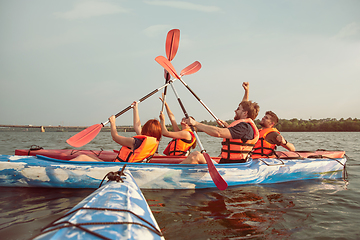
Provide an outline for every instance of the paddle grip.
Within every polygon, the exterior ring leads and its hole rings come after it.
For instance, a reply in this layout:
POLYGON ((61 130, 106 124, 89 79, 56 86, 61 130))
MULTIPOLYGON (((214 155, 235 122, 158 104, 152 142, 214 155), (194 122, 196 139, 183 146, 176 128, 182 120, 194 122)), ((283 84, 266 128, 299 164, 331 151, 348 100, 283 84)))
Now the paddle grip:
MULTIPOLYGON (((139 100, 139 102, 141 102, 145 100, 154 94, 158 91, 160 90, 156 89, 139 100)), ((116 119, 118 117, 132 108, 132 105, 129 106, 120 112, 115 115, 116 119)))
POLYGON ((145 100, 149 97, 153 95, 154 94, 160 90, 158 89, 155 90, 145 96, 138 101, 141 102, 145 100))
POLYGON ((115 115, 116 119, 118 117, 132 108, 133 107, 129 106, 123 110, 115 115))
MULTIPOLYGON (((169 85, 171 81, 169 81, 169 82, 162 86, 157 89, 153 90, 153 91, 142 98, 138 100, 140 101, 137 102, 141 102, 145 100, 156 93, 163 88, 169 85)), ((118 117, 132 108, 132 105, 129 106, 115 115, 116 119, 118 117)))

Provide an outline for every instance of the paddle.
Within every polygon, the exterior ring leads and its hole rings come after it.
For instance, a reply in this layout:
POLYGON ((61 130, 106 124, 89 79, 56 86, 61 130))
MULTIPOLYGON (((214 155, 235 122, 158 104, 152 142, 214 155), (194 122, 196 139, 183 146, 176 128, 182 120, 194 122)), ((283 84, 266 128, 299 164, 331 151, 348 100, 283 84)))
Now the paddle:
MULTIPOLYGON (((96 124, 91 126, 76 134, 70 138, 65 141, 70 145, 74 147, 81 147, 85 145, 95 138, 101 130, 103 126, 110 122, 108 121, 104 122, 106 123, 96 124)), ((194 63, 188 66, 182 70, 182 74, 185 75, 189 75, 194 73, 198 71, 201 67, 201 66, 199 62, 194 62, 194 63)), ((148 98, 167 86, 172 82, 176 80, 176 79, 172 80, 169 80, 169 82, 158 88, 154 90, 139 100, 138 102, 141 102, 148 98)), ((120 112, 115 115, 115 117, 118 117, 132 108, 132 105, 131 105, 124 109, 120 112)))
POLYGON ((178 29, 174 29, 170 31, 169 31, 167 35, 166 42, 166 54, 168 58, 169 61, 172 61, 176 54, 178 49, 180 34, 180 30, 178 29))
MULTIPOLYGON (((178 29, 172 29, 174 30, 170 30, 167 35, 165 49, 167 57, 169 61, 172 61, 176 54, 178 49, 180 34, 180 30, 178 29)), ((164 111, 165 101, 167 91, 167 87, 165 87, 164 90, 163 100, 162 107, 162 112, 164 111)), ((164 69, 165 84, 166 83, 170 80, 170 74, 164 69)))
MULTIPOLYGON (((181 78, 178 78, 183 84, 192 94, 205 108, 215 119, 219 124, 218 118, 215 115, 206 105, 192 90, 181 78)), ((156 61, 166 69, 165 67, 169 68, 170 67, 173 65, 169 66, 168 65, 168 61, 166 61, 166 58, 162 56, 158 56, 156 59, 156 61)), ((221 121, 220 123, 222 127, 225 127, 221 121)))
MULTIPOLYGON (((209 155, 203 147, 197 134, 193 126, 190 126, 192 130, 195 135, 197 142, 204 157, 207 163, 208 169, 211 177, 215 184, 219 190, 225 190, 228 186, 226 182, 218 172, 209 155)), ((164 66, 161 64, 172 76, 178 79, 180 79, 180 77, 176 72, 174 68, 170 62, 168 60, 161 56, 160 56, 156 58, 156 60, 159 64, 159 60, 165 59, 167 61, 163 61, 164 65, 164 66)), ((177 98, 181 108, 184 113, 186 118, 190 118, 184 106, 175 89, 171 81, 170 83, 172 88, 177 98)))

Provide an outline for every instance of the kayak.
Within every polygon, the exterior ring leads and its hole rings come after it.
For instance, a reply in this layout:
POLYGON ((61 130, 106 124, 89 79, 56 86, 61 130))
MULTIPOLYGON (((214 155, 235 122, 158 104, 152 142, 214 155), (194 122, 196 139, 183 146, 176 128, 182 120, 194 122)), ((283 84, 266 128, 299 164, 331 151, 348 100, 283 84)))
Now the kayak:
MULTIPOLYGON (((117 171, 123 167, 125 163, 117 162, 81 162, 57 159, 41 156, 0 155, 0 186, 16 187, 49 187, 72 188, 97 188, 107 173, 117 171)), ((317 151, 313 152, 296 152, 297 158, 290 157, 249 159, 246 163, 215 164, 217 170, 230 187, 249 184, 267 184, 312 179, 337 179, 345 176, 345 168, 347 159, 344 151, 329 151, 333 154, 326 155, 327 151, 317 151)), ((126 163, 139 187, 143 189, 187 189, 216 188, 206 164, 177 164, 185 158, 183 157, 154 156, 148 163, 126 163)), ((219 158, 212 157, 214 161, 218 162, 219 158)))
MULTIPOLYGON (((97 150, 89 150, 67 149, 44 149, 38 146, 33 146, 29 149, 15 149, 15 155, 22 155, 33 156, 40 155, 52 158, 64 160, 70 160, 75 158, 80 155, 86 155, 96 157, 104 161, 111 162, 117 157, 119 151, 115 150, 111 151, 97 150)), ((277 156, 282 159, 287 159, 308 158, 306 157, 315 158, 341 158, 345 156, 345 151, 335 151, 317 150, 315 151, 297 151, 293 152, 289 151, 276 151, 277 156)), ((177 163, 183 160, 185 157, 154 156, 150 161, 156 163, 177 163)), ((218 162, 221 158, 213 157, 213 161, 214 160, 218 162)))
POLYGON ((34 156, 39 155, 46 156, 52 158, 64 160, 70 160, 77 157, 78 156, 83 154, 96 157, 104 161, 112 161, 116 158, 117 154, 115 151, 92 150, 88 150, 66 149, 50 149, 48 150, 38 146, 33 145, 30 149, 16 149, 15 151, 15 155, 23 155, 34 156))
POLYGON ((33 238, 38 240, 75 239, 148 239, 160 240, 164 238, 154 217, 147 203, 145 198, 136 183, 129 170, 124 170, 122 175, 117 176, 122 178, 119 182, 115 181, 109 181, 91 194, 79 203, 62 217, 54 221, 41 230, 41 234, 33 238))

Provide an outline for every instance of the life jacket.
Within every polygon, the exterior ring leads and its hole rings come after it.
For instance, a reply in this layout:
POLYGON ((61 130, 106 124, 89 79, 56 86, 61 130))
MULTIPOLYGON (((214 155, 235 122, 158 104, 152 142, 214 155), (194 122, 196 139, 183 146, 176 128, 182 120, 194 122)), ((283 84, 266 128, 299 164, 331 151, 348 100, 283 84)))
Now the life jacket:
POLYGON ((139 136, 134 136, 134 138, 141 139, 143 140, 141 144, 137 149, 133 150, 132 151, 129 147, 123 146, 120 150, 118 155, 114 161, 117 162, 140 162, 149 160, 155 153, 157 149, 159 143, 156 138, 142 135, 137 135, 139 136))
POLYGON ((255 124, 252 119, 248 118, 247 119, 243 119, 237 120, 232 123, 227 127, 231 127, 234 126, 242 122, 249 123, 251 126, 254 132, 254 138, 249 140, 244 143, 241 139, 223 139, 222 144, 221 154, 221 158, 225 160, 247 160, 250 152, 251 152, 257 141, 259 137, 259 132, 255 124))
POLYGON ((266 137, 269 133, 276 132, 280 134, 278 130, 275 128, 267 128, 263 129, 260 129, 259 131, 259 135, 260 133, 259 139, 255 145, 255 146, 251 155, 251 156, 253 159, 265 157, 266 158, 272 158, 276 157, 275 151, 276 147, 276 144, 272 144, 266 141, 266 137))
POLYGON ((181 131, 188 131, 191 135, 191 140, 181 139, 172 139, 169 143, 168 145, 163 152, 165 155, 172 156, 185 156, 189 150, 193 145, 196 141, 196 138, 194 134, 191 129, 185 129, 181 131))

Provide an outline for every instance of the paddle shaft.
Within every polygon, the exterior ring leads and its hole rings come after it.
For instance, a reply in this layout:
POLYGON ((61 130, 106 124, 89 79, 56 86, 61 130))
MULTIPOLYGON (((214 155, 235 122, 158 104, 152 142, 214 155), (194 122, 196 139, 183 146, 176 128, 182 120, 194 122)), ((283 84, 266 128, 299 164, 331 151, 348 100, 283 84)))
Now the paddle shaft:
MULTIPOLYGON (((206 161, 208 167, 209 173, 214 183, 218 188, 220 190, 225 190, 228 186, 226 182, 219 173, 216 168, 212 160, 209 155, 210 154, 207 154, 203 147, 195 130, 193 126, 190 126, 192 131, 193 131, 202 154, 206 161)), ((169 60, 162 56, 159 56, 154 59, 158 62, 158 63, 164 67, 173 77, 177 79, 181 79, 181 78, 176 72, 176 71, 169 60)), ((189 117, 182 102, 173 86, 172 81, 171 83, 171 87, 172 87, 180 105, 184 113, 187 118, 189 117)), ((197 71, 201 68, 201 64, 197 62, 193 62, 195 63, 193 64, 188 67, 190 71, 197 71)))
MULTIPOLYGON (((205 149, 204 149, 202 144, 197 133, 192 125, 190 125, 191 129, 193 132, 196 138, 197 143, 206 162, 208 167, 209 173, 214 183, 217 187, 220 190, 224 190, 226 189, 228 185, 226 182, 219 173, 216 168, 212 160, 208 154, 207 154, 205 149)), ((173 90, 184 113, 186 118, 189 118, 188 114, 172 83, 171 82, 171 86, 173 90)))
MULTIPOLYGON (((200 70, 201 66, 200 62, 196 61, 195 62, 191 64, 182 70, 179 77, 181 78, 181 77, 185 75, 189 75, 194 73, 200 70)), ((162 112, 164 111, 165 101, 167 87, 165 87, 164 92, 164 97, 162 107, 162 112)), ((165 74, 165 78, 168 82, 170 79, 170 73, 165 69, 164 68, 165 74)))
MULTIPOLYGON (((217 121, 219 120, 215 115, 205 104, 192 90, 181 78, 181 75, 179 76, 173 66, 169 60, 162 56, 159 56, 154 59, 165 69, 175 78, 179 79, 187 88, 195 97, 207 110, 216 120, 217 121)), ((194 63, 193 67, 196 68, 197 67, 201 67, 201 64, 199 63, 194 62, 194 63)), ((221 122, 220 122, 223 127, 225 127, 221 122)))
MULTIPOLYGON (((205 108, 215 119, 218 123, 218 121, 219 120, 215 115, 206 105, 193 91, 181 78, 179 79, 183 84, 192 94, 205 108)), ((225 127, 221 122, 220 122, 223 128, 224 127, 225 127)))
POLYGON ((164 110, 166 97, 167 89, 167 87, 165 87, 164 92, 162 106, 161 112, 165 111, 164 110))
MULTIPOLYGON (((159 91, 167 86, 171 83, 177 80, 178 79, 174 79, 170 80, 165 84, 162 86, 154 90, 148 94, 137 101, 139 103, 145 100, 159 91)), ((132 109, 132 105, 129 106, 121 111, 115 115, 116 118, 123 114, 131 109, 132 109)), ((109 120, 105 121, 107 122, 101 123, 104 126, 109 123, 109 120)))
MULTIPOLYGON (((170 83, 176 97, 183 112, 186 118, 189 118, 189 116, 180 98, 175 89, 175 88, 172 83, 170 83)), ((198 144, 201 151, 202 152, 206 151, 205 150, 203 147, 203 146, 193 126, 191 125, 190 124, 191 129, 193 132, 196 138, 198 144)))
MULTIPOLYGON (((165 104, 166 95, 167 91, 167 86, 166 88, 165 86, 164 91, 163 99, 161 112, 165 111, 164 110, 165 104)), ((165 83, 167 83, 170 79, 170 75, 164 68, 165 74, 165 83)))
MULTIPOLYGON (((110 122, 109 121, 100 124, 96 124, 85 129, 67 140, 66 142, 70 145, 74 147, 81 147, 88 143, 89 142, 94 138, 96 137, 99 132, 100 132, 102 127, 106 125, 106 124, 110 122)), ((181 76, 185 75, 189 75, 194 73, 198 71, 201 67, 201 64, 198 62, 194 62, 194 63, 188 66, 182 70, 181 75, 181 76)), ((176 77, 174 80, 170 80, 170 75, 171 74, 168 74, 166 79, 169 81, 163 86, 153 91, 139 100, 138 102, 142 102, 143 101, 165 87, 166 88, 170 83, 170 81, 172 82, 176 80, 176 77)), ((132 104, 117 114, 116 113, 116 117, 118 117, 132 108, 132 104)), ((167 58, 166 61, 168 61, 167 58)))

